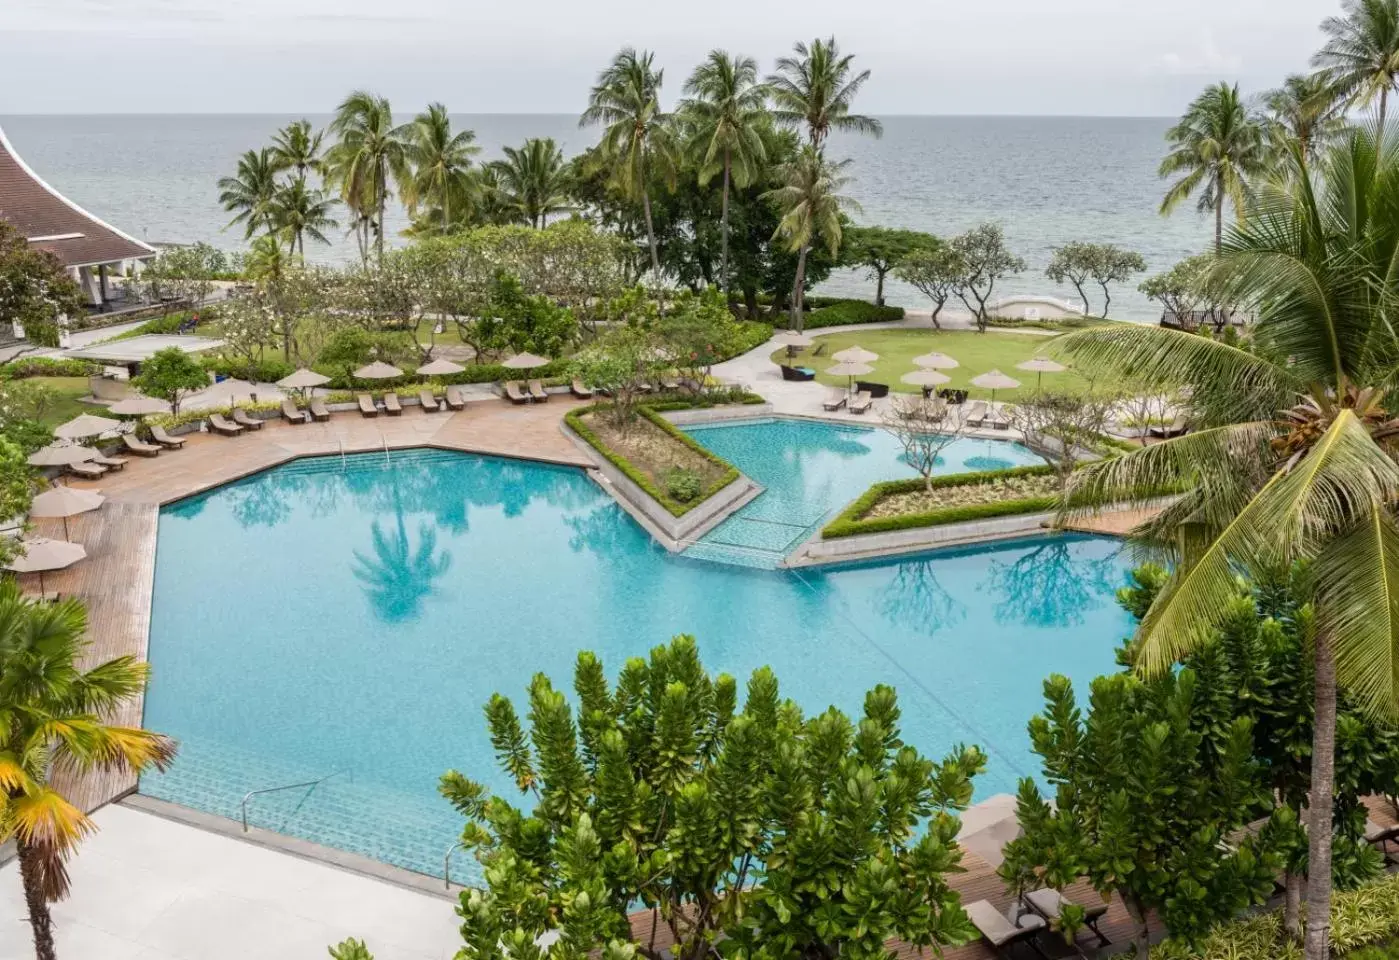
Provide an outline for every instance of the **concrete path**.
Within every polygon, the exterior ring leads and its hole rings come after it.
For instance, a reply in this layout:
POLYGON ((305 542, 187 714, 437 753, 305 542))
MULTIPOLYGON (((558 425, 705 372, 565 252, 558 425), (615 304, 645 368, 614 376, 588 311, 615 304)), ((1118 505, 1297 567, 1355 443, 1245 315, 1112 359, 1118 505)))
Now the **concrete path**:
MULTIPOLYGON (((351 936, 364 940, 378 960, 449 960, 461 943, 452 902, 178 823, 115 804, 95 814, 99 831, 84 843, 70 866, 74 894, 54 907, 58 956, 67 960, 308 960, 327 956, 327 947, 351 936)), ((17 863, 11 862, 0 868, 0 960, 32 960, 33 953, 17 863)))

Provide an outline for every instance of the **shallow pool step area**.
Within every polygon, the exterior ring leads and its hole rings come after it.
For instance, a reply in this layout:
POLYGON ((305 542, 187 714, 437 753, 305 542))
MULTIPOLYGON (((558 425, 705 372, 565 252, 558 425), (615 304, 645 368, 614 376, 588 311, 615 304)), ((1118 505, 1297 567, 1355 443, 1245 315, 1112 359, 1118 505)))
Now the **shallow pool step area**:
POLYGON ((685 551, 687 557, 762 569, 772 569, 813 532, 825 517, 827 511, 822 505, 780 496, 765 492, 708 532, 696 544, 685 551))
MULTIPOLYGON (((443 800, 425 798, 355 779, 353 770, 309 770, 290 763, 205 741, 183 739, 175 762, 167 773, 142 776, 139 793, 240 822, 240 800, 251 791, 314 781, 333 774, 313 788, 288 789, 254 796, 248 803, 248 824, 435 877, 442 877, 444 857, 459 837, 464 820, 443 800)), ((458 851, 452 857, 452 880, 457 883, 477 877, 478 866, 469 854, 458 851)))

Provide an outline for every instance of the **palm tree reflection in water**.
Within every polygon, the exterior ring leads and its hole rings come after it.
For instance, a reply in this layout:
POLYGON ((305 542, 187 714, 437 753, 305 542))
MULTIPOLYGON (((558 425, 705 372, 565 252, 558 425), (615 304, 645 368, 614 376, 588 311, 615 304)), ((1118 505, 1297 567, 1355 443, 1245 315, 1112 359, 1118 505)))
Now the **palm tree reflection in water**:
POLYGON ((1034 627, 1054 627, 1082 624, 1085 612, 1100 605, 1103 598, 1113 596, 1120 580, 1115 553, 1095 558, 1077 558, 1071 548, 1072 538, 1052 537, 1025 552, 1011 563, 992 560, 989 570, 988 584, 992 593, 1001 595, 993 605, 997 622, 1015 622, 1034 627))
POLYGON ((880 613, 893 624, 922 634, 931 635, 964 619, 967 607, 943 587, 936 574, 937 564, 932 559, 900 562, 894 575, 880 595, 880 613))
POLYGON ((354 554, 353 576, 364 585, 366 595, 377 616, 387 622, 399 622, 413 618, 419 613, 424 599, 434 592, 434 582, 451 567, 451 554, 445 549, 438 555, 436 530, 426 522, 419 524, 419 544, 415 550, 410 543, 403 512, 398 510, 393 533, 386 534, 377 519, 372 523, 373 557, 356 550, 354 554))

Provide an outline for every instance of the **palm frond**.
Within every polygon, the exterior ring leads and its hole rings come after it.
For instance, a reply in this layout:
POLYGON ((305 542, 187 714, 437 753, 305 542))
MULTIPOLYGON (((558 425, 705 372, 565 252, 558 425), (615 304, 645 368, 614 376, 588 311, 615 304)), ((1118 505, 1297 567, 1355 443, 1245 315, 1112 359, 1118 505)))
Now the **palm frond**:
POLYGON ((1338 680, 1348 692, 1374 713, 1392 719, 1399 714, 1399 534, 1393 515, 1378 505, 1347 534, 1332 541, 1319 554, 1313 569, 1317 585, 1317 628, 1334 646, 1338 680))

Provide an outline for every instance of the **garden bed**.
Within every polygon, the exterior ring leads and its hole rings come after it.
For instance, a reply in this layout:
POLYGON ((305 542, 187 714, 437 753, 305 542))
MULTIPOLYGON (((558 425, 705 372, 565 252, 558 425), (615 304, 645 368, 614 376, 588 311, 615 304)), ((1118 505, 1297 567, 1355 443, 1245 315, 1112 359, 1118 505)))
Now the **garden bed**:
POLYGON ((1058 501, 1058 481, 1049 466, 1029 466, 1000 471, 965 473, 933 478, 930 492, 923 478, 887 482, 874 485, 823 529, 822 538, 830 539, 965 522, 1020 514, 1041 513, 1053 510, 1058 501))

